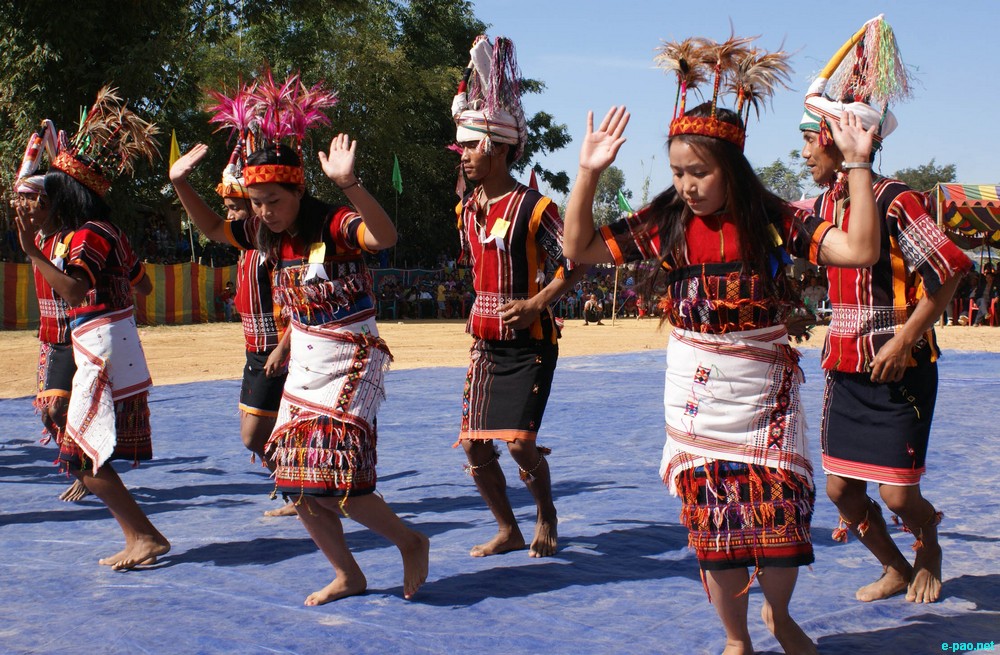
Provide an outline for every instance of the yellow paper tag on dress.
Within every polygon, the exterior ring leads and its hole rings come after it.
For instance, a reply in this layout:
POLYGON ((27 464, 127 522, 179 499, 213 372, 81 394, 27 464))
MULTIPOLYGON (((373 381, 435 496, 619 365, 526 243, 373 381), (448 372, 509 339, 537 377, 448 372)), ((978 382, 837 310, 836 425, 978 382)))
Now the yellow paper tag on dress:
POLYGON ((69 250, 68 244, 63 242, 58 242, 55 247, 54 254, 55 258, 64 259, 67 254, 69 250))
POLYGON ((322 264, 325 262, 326 246, 324 242, 311 244, 308 257, 308 263, 313 264, 322 264))
POLYGON ((502 239, 505 237, 510 226, 510 222, 502 218, 498 218, 494 224, 490 232, 490 236, 494 236, 498 239, 502 239))

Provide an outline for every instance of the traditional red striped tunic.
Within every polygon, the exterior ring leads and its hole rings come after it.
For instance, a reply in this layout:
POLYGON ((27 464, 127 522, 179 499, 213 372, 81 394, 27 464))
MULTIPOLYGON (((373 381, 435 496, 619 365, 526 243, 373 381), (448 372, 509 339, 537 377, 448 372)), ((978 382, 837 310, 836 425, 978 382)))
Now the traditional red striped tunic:
MULTIPOLYGON (((36 294, 39 306, 40 321, 38 337, 43 343, 56 344, 66 344, 70 343, 69 318, 69 304, 53 290, 36 266, 34 272, 36 294)), ((36 237, 36 243, 45 256, 60 268, 64 267, 72 231, 67 229, 61 229, 50 235, 36 237)))
MULTIPOLYGON (((702 332, 722 333, 739 330, 751 330, 782 324, 793 307, 791 299, 767 297, 758 275, 743 273, 740 260, 739 240, 736 225, 722 214, 709 217, 693 217, 685 227, 685 240, 680 252, 667 254, 662 266, 668 271, 668 283, 662 305, 668 320, 675 327, 702 332)), ((646 227, 648 206, 638 212, 600 229, 600 234, 618 266, 630 262, 660 259, 664 247, 656 227, 646 227)), ((789 253, 816 262, 824 239, 833 225, 819 218, 789 211, 780 221, 781 248, 776 245, 772 260, 775 277, 783 275, 784 257, 779 251, 783 247, 789 253)))
POLYGON ((815 494, 799 392, 802 379, 797 352, 789 346, 784 321, 795 300, 783 287, 786 252, 815 260, 832 225, 814 216, 797 216, 789 211, 773 224, 776 230, 771 271, 779 291, 768 293, 759 274, 742 271, 737 225, 725 215, 694 217, 686 224, 682 248, 668 254, 656 228, 646 228, 647 208, 600 230, 603 239, 617 264, 663 257, 668 280, 663 306, 668 320, 675 328, 670 337, 664 397, 667 436, 659 472, 671 491, 683 499, 681 521, 689 530, 689 545, 695 549, 703 571, 753 567, 753 577, 763 568, 809 565, 814 559, 809 530, 815 494))
POLYGON ((280 308, 273 302, 272 285, 273 267, 256 248, 256 234, 260 220, 253 216, 251 218, 225 222, 224 226, 230 243, 241 250, 237 273, 236 295, 234 302, 235 308, 241 318, 247 351, 259 353, 271 351, 277 346, 287 326, 287 321, 281 317, 280 308))
MULTIPOLYGON (((117 225, 104 221, 88 221, 74 232, 66 265, 67 274, 78 268, 86 273, 92 285, 81 305, 70 310, 71 318, 85 320, 84 327, 76 327, 86 331, 100 323, 114 321, 120 324, 130 323, 131 337, 145 370, 145 363, 134 322, 129 315, 134 303, 132 287, 143 278, 146 270, 134 252, 126 235, 117 225)), ((152 459, 151 430, 148 405, 148 387, 151 383, 147 373, 140 392, 124 397, 117 396, 121 390, 109 389, 109 393, 114 392, 115 438, 114 450, 107 459, 129 459, 135 462, 152 459)), ((85 452, 70 434, 74 429, 72 418, 60 446, 60 460, 75 466, 87 467, 85 452)), ((90 407, 96 406, 102 392, 88 396, 89 389, 74 389, 70 402, 70 417, 74 416, 74 404, 80 403, 90 407)), ((79 356, 79 344, 74 344, 74 349, 79 356)), ((107 381, 107 376, 98 376, 98 380, 107 381)))
POLYGON ((88 292, 81 306, 72 308, 70 312, 71 318, 94 313, 105 313, 132 307, 134 303, 132 287, 145 275, 145 268, 133 251, 126 235, 118 226, 105 221, 88 221, 74 232, 66 265, 67 271, 75 267, 83 270, 89 276, 92 287, 88 292))
MULTIPOLYGON (((456 207, 457 222, 463 253, 471 259, 476 296, 466 328, 467 332, 478 338, 490 340, 511 340, 517 337, 515 331, 504 323, 497 310, 511 300, 531 298, 546 285, 546 263, 554 268, 554 275, 561 278, 572 266, 562 254, 563 224, 555 204, 535 190, 518 183, 514 190, 484 207, 479 187, 456 207)), ((532 338, 543 339, 541 316, 530 328, 532 338)))
POLYGON ((276 426, 264 450, 276 465, 275 477, 278 490, 283 493, 331 496, 351 496, 375 492, 376 483, 377 445, 376 411, 384 396, 384 374, 390 359, 387 346, 377 335, 372 278, 363 258, 365 227, 360 215, 347 207, 328 207, 321 243, 310 244, 297 237, 283 236, 280 251, 281 261, 274 275, 274 297, 291 323, 290 363, 276 426))
MULTIPOLYGON (((822 366, 826 369, 850 373, 866 372, 877 351, 902 328, 921 296, 935 292, 951 277, 964 274, 971 266, 971 261, 943 233, 929 214, 925 197, 897 180, 877 177, 874 188, 878 213, 882 220, 881 256, 873 267, 858 269, 828 267, 828 276, 832 316, 822 356, 822 366)), ((830 191, 816 199, 815 214, 846 229, 850 219, 850 205, 845 202, 842 209, 830 191)), ((926 335, 936 357, 938 352, 931 329, 926 335)))

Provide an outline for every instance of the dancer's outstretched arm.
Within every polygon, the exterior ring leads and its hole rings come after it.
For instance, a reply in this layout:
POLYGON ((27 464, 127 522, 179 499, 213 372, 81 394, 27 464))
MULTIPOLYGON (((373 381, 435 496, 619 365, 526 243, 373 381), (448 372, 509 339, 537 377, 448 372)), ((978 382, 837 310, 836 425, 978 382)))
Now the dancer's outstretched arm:
POLYGON ((170 167, 169 176, 172 184, 187 214, 203 234, 210 240, 228 244, 229 240, 224 227, 224 219, 210 207, 198 194, 187 179, 208 152, 208 147, 204 144, 196 144, 170 167))
POLYGON ((581 264, 608 263, 614 262, 611 253, 596 233, 593 220, 593 205, 598 181, 602 172, 614 162, 618 151, 626 140, 622 135, 631 115, 624 106, 611 108, 595 132, 593 122, 593 112, 588 112, 587 131, 581 149, 578 173, 568 201, 564 223, 564 255, 573 261, 581 264))
POLYGON ((318 156, 324 172, 334 183, 338 185, 361 216, 365 226, 364 244, 367 249, 375 251, 390 248, 396 244, 397 238, 396 228, 382 206, 364 187, 354 171, 356 142, 347 135, 342 133, 334 137, 331 141, 328 153, 320 152, 318 156))

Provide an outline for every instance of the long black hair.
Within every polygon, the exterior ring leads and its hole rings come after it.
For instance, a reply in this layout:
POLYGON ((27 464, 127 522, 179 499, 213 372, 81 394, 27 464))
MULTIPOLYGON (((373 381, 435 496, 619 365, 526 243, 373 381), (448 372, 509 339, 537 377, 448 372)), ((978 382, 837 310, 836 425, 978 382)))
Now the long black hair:
MULTIPOLYGON (((687 143, 701 156, 715 161, 721 169, 726 193, 723 209, 734 221, 739 236, 740 256, 745 273, 759 275, 768 295, 787 297, 789 289, 780 276, 775 280, 772 270, 775 245, 770 225, 782 233, 782 220, 788 209, 785 201, 767 189, 759 179, 739 146, 720 138, 686 134, 672 137, 668 140, 668 146, 675 141, 687 143)), ((680 264, 686 227, 693 217, 693 213, 672 185, 651 200, 644 228, 657 230, 661 240, 661 263, 671 255, 680 264)), ((724 108, 716 108, 716 118, 744 129, 742 121, 736 113, 724 108)), ((711 116, 711 104, 706 102, 687 112, 688 116, 705 117, 711 116)), ((658 265, 648 282, 649 287, 655 287, 657 274, 663 267, 658 265)))
MULTIPOLYGON (((305 191, 300 200, 299 210, 295 223, 299 235, 305 243, 315 243, 321 240, 325 220, 330 213, 330 206, 318 200, 305 191)), ((247 158, 247 166, 274 165, 281 165, 302 167, 301 160, 296 152, 286 144, 268 145, 256 151, 247 158)), ((265 255, 267 260, 273 263, 279 262, 282 234, 273 232, 261 220, 257 233, 257 249, 265 255)), ((284 189, 296 194, 299 189, 297 185, 286 183, 279 183, 284 189)))
POLYGON ((66 228, 76 229, 85 222, 92 220, 110 220, 111 208, 100 196, 66 173, 52 168, 45 174, 44 187, 50 203, 50 213, 56 221, 66 228))

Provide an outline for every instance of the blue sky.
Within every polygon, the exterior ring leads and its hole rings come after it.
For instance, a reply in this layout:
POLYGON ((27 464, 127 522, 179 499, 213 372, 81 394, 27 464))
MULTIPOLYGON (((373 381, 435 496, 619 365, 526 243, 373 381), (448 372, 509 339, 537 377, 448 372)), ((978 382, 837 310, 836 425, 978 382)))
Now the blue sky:
POLYGON ((877 165, 884 174, 936 160, 936 164, 956 164, 959 182, 974 184, 1000 183, 1000 83, 1000 50, 995 32, 1000 4, 986 0, 949 2, 839 0, 822 5, 781 1, 712 2, 659 0, 474 0, 476 15, 490 26, 489 35, 506 35, 514 40, 523 75, 546 82, 546 92, 525 98, 525 112, 547 111, 567 126, 574 140, 566 149, 540 160, 549 169, 566 171, 574 179, 580 140, 585 131, 586 112, 592 109, 599 118, 613 104, 626 104, 633 115, 617 162, 638 202, 646 174, 651 176, 651 195, 671 183, 664 144, 676 90, 675 81, 653 66, 652 58, 661 41, 701 35, 723 41, 730 33, 730 19, 738 35, 761 35, 756 43, 770 51, 782 47, 793 54, 792 90, 779 90, 767 112, 749 124, 746 154, 754 167, 766 165, 800 147, 799 122, 805 88, 839 46, 868 19, 882 12, 894 30, 905 62, 912 72, 913 98, 892 108, 901 126, 888 137, 877 165))

